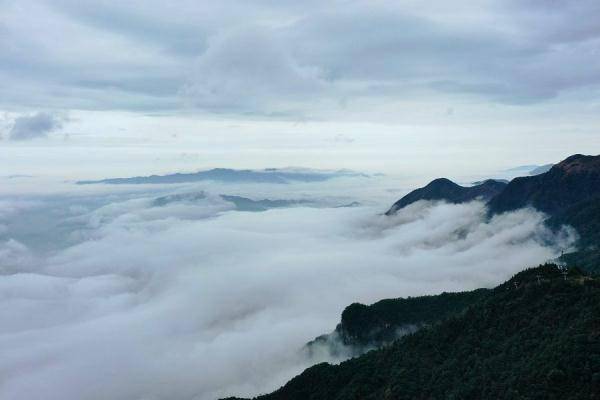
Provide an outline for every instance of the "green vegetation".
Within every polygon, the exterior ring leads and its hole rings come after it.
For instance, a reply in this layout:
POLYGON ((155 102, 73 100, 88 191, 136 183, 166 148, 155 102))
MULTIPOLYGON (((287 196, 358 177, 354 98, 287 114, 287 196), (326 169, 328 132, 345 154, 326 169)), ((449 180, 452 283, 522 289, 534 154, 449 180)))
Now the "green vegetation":
POLYGON ((307 344, 309 352, 314 345, 324 345, 329 346, 329 353, 336 357, 340 351, 339 345, 346 346, 343 350, 352 355, 359 355, 371 349, 381 347, 391 343, 404 334, 411 333, 424 326, 430 325, 453 315, 457 315, 472 304, 488 295, 492 291, 485 289, 477 289, 479 290, 455 293, 443 293, 439 295, 391 299, 382 300, 368 306, 358 303, 353 303, 344 310, 341 317, 341 322, 332 334, 320 336, 313 341, 307 344))
POLYGON ((570 207, 564 212, 549 219, 548 224, 555 229, 563 225, 569 225, 576 229, 580 237, 577 244, 580 250, 562 256, 560 260, 571 266, 578 266, 592 273, 600 273, 600 198, 593 198, 570 207))
POLYGON ((578 266, 586 271, 590 273, 596 274, 600 274, 600 250, 591 249, 587 250, 581 250, 570 253, 565 254, 559 258, 568 266, 578 266))
POLYGON ((258 398, 264 400, 420 399, 596 399, 600 397, 600 281, 576 269, 564 273, 555 265, 549 264, 523 271, 477 300, 463 312, 401 338, 392 345, 336 365, 320 364, 313 366, 273 393, 258 398))

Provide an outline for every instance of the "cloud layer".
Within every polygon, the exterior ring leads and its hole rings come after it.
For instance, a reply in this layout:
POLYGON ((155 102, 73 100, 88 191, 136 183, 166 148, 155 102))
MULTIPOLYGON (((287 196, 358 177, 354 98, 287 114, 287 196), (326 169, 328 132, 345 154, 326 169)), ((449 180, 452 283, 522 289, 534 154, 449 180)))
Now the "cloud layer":
POLYGON ((77 226, 75 244, 40 256, 12 239, 1 244, 2 264, 11 263, 0 281, 0 377, 0 399, 75 399, 210 399, 233 394, 252 395, 273 389, 316 360, 307 360, 298 349, 310 339, 335 327, 342 309, 352 301, 371 302, 384 298, 432 293, 495 285, 520 269, 548 259, 570 243, 569 235, 554 236, 542 226, 543 216, 528 209, 485 221, 482 203, 459 205, 415 203, 390 219, 371 208, 293 208, 254 213, 232 211, 232 206, 214 196, 197 202, 152 207, 148 197, 117 200, 98 208, 87 200, 86 205, 71 206, 67 222, 77 226))
POLYGON ((216 5, 187 1, 167 9, 155 1, 118 3, 107 1, 89 3, 67 0, 24 3, 12 0, 4 1, 0 42, 3 52, 0 76, 4 106, 83 108, 87 109, 176 110, 189 106, 205 111, 277 115, 324 115, 348 106, 350 100, 375 107, 395 99, 467 99, 473 96, 491 103, 526 104, 561 97, 594 100, 600 82, 598 49, 600 9, 595 1, 564 1, 549 7, 542 1, 488 1, 475 5, 467 1, 422 3, 413 1, 333 1, 303 3, 302 8, 293 2, 223 1, 216 5))

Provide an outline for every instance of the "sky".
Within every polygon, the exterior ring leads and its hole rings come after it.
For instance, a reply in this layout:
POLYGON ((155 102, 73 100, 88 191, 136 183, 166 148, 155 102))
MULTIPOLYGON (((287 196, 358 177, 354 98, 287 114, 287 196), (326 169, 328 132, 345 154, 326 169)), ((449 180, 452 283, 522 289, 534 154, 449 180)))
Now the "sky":
POLYGON ((166 4, 155 0, 141 1, 0 0, 0 150, 11 174, 53 175, 83 178, 102 175, 97 168, 76 172, 72 166, 86 164, 87 159, 101 153, 116 174, 137 169, 127 164, 130 153, 149 173, 223 166, 255 168, 290 166, 354 169, 390 173, 443 170, 455 175, 528 164, 555 162, 573 153, 600 153, 597 127, 600 121, 600 6, 597 1, 457 1, 453 2, 383 1, 184 1, 166 4))

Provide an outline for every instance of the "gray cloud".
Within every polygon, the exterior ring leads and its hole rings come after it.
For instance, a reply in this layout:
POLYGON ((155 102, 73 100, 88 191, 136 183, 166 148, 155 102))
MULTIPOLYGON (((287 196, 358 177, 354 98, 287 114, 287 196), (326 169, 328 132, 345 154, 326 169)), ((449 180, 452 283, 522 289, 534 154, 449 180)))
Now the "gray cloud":
POLYGON ((243 112, 252 112, 267 109, 272 101, 291 101, 318 95, 321 91, 323 84, 319 77, 319 70, 313 67, 301 67, 287 51, 286 46, 273 32, 258 28, 247 28, 237 31, 229 32, 225 35, 216 37, 210 42, 207 50, 197 61, 194 67, 190 83, 185 87, 184 92, 198 106, 211 109, 224 110, 232 109, 243 112))
POLYGON ((93 4, 63 0, 23 4, 15 1, 6 2, 0 41, 4 51, 0 72, 4 105, 38 106, 44 103, 91 109, 180 110, 187 104, 200 111, 272 114, 327 114, 350 98, 369 99, 374 107, 391 99, 476 96, 491 103, 529 104, 568 95, 573 101, 578 95, 590 97, 590 91, 600 84, 598 48, 600 37, 597 21, 600 16, 597 1, 566 1, 549 8, 543 1, 509 2, 492 1, 475 8, 468 2, 426 5, 411 1, 399 2, 386 1, 374 2, 350 1, 311 2, 300 7, 292 2, 249 1, 212 4, 185 1, 167 9, 152 1, 118 4, 108 1, 93 4), (24 29, 34 24, 36 30, 24 29))
POLYGON ((9 132, 9 139, 15 141, 22 141, 45 137, 50 133, 61 128, 63 122, 63 118, 48 113, 40 112, 35 114, 17 117, 14 122, 9 132))

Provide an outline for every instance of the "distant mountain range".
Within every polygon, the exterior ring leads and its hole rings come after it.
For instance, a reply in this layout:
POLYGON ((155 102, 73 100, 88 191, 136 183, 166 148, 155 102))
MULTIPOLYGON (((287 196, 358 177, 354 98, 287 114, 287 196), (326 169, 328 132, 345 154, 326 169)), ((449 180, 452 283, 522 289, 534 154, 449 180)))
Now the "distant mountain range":
POLYGON ((368 177, 368 175, 348 170, 327 171, 297 168, 270 168, 262 170, 241 170, 221 168, 217 168, 208 170, 190 173, 179 173, 163 175, 142 176, 123 178, 113 178, 98 180, 89 180, 75 182, 80 185, 95 184, 175 184, 206 181, 213 181, 227 183, 262 183, 285 184, 293 182, 319 182, 341 177, 368 177))
MULTIPOLYGON (((330 200, 288 199, 252 199, 241 196, 221 194, 217 196, 224 201, 233 204, 237 211, 256 212, 265 211, 276 208, 285 208, 299 206, 311 207, 342 208, 358 207, 362 204, 356 201, 348 203, 334 203, 330 200)), ((158 197, 151 201, 151 206, 156 207, 163 207, 168 205, 180 203, 192 205, 207 199, 209 195, 203 191, 198 192, 178 193, 158 197)))
POLYGON ((336 365, 322 363, 309 368, 275 392, 255 398, 259 400, 290 400, 475 399, 595 399, 600 390, 600 280, 576 269, 562 270, 552 263, 521 272, 505 283, 493 289, 459 293, 447 304, 448 294, 437 296, 392 301, 388 306, 373 305, 369 311, 355 305, 353 326, 358 337, 368 336, 371 329, 398 327, 408 321, 428 320, 421 328, 398 339, 390 345, 336 365))

